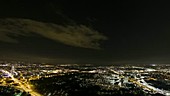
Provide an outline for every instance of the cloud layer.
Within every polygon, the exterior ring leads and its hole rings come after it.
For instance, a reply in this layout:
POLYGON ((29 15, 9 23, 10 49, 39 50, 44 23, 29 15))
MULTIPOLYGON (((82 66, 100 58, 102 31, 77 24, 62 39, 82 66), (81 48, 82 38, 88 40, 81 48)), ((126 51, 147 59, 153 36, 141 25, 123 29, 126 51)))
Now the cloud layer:
POLYGON ((83 25, 79 25, 73 26, 69 25, 65 26, 59 25, 52 23, 46 23, 28 19, 18 19, 8 18, 6 19, 0 19, 0 41, 9 42, 19 42, 16 37, 19 36, 31 36, 31 34, 35 33, 40 35, 44 37, 55 41, 60 42, 67 45, 78 47, 88 48, 99 49, 100 44, 99 42, 108 38, 104 36, 98 32, 88 27, 83 25), (16 38, 13 38, 14 37, 16 38))

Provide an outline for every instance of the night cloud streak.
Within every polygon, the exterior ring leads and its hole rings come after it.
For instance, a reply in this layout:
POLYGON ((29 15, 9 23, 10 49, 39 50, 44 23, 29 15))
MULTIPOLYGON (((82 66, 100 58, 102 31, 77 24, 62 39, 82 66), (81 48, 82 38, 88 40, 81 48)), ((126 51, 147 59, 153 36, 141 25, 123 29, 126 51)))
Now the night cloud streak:
POLYGON ((8 18, 6 19, 0 19, 0 41, 8 42, 12 43, 16 42, 20 42, 17 39, 18 36, 30 36, 34 33, 38 34, 44 37, 55 41, 60 42, 64 44, 72 46, 85 48, 100 49, 100 41, 108 39, 97 31, 90 28, 84 25, 75 25, 77 26, 69 25, 64 25, 66 26, 59 25, 52 23, 46 23, 28 19, 18 19, 8 18), (14 37, 16 38, 11 38, 14 37))

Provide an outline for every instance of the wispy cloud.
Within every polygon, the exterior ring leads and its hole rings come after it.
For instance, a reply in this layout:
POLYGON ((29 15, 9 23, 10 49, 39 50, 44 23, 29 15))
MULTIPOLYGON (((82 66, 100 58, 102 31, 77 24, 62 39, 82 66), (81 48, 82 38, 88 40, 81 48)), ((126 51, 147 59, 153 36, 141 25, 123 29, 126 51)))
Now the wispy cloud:
POLYGON ((9 42, 20 42, 16 40, 18 36, 26 36, 30 35, 30 36, 34 33, 38 34, 44 37, 55 41, 60 42, 64 44, 77 47, 90 48, 96 49, 100 49, 100 41, 105 40, 108 38, 101 34, 97 31, 84 25, 77 25, 71 26, 73 25, 68 25, 62 26, 64 25, 59 25, 52 23, 46 23, 28 19, 20 19, 8 18, 6 19, 0 19, 0 41, 9 42), (13 38, 14 37, 16 38, 13 38))

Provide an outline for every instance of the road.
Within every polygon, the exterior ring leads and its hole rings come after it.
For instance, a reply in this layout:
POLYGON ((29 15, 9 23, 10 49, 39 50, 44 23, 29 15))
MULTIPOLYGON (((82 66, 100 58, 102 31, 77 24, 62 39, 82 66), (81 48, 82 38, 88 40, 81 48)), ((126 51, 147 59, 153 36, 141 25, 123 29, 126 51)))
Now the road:
POLYGON ((9 72, 5 70, 1 69, 0 71, 1 71, 8 74, 15 83, 18 83, 18 87, 17 85, 16 88, 24 90, 26 92, 30 92, 28 93, 32 95, 30 96, 42 96, 42 95, 32 89, 34 88, 30 87, 33 85, 29 84, 29 82, 25 82, 27 83, 21 81, 16 78, 14 78, 12 74, 9 72))

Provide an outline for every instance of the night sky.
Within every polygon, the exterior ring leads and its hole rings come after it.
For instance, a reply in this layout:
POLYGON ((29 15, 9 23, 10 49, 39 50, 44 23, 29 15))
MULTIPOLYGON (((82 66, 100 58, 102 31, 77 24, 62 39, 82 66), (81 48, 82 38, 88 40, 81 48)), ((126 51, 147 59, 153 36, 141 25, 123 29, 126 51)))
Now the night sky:
POLYGON ((170 8, 169 3, 159 0, 141 0, 143 1, 135 0, 134 1, 128 0, 93 0, 25 0, 1 0, 0 3, 0 60, 14 60, 56 63, 83 63, 106 64, 143 63, 170 63, 170 8))

